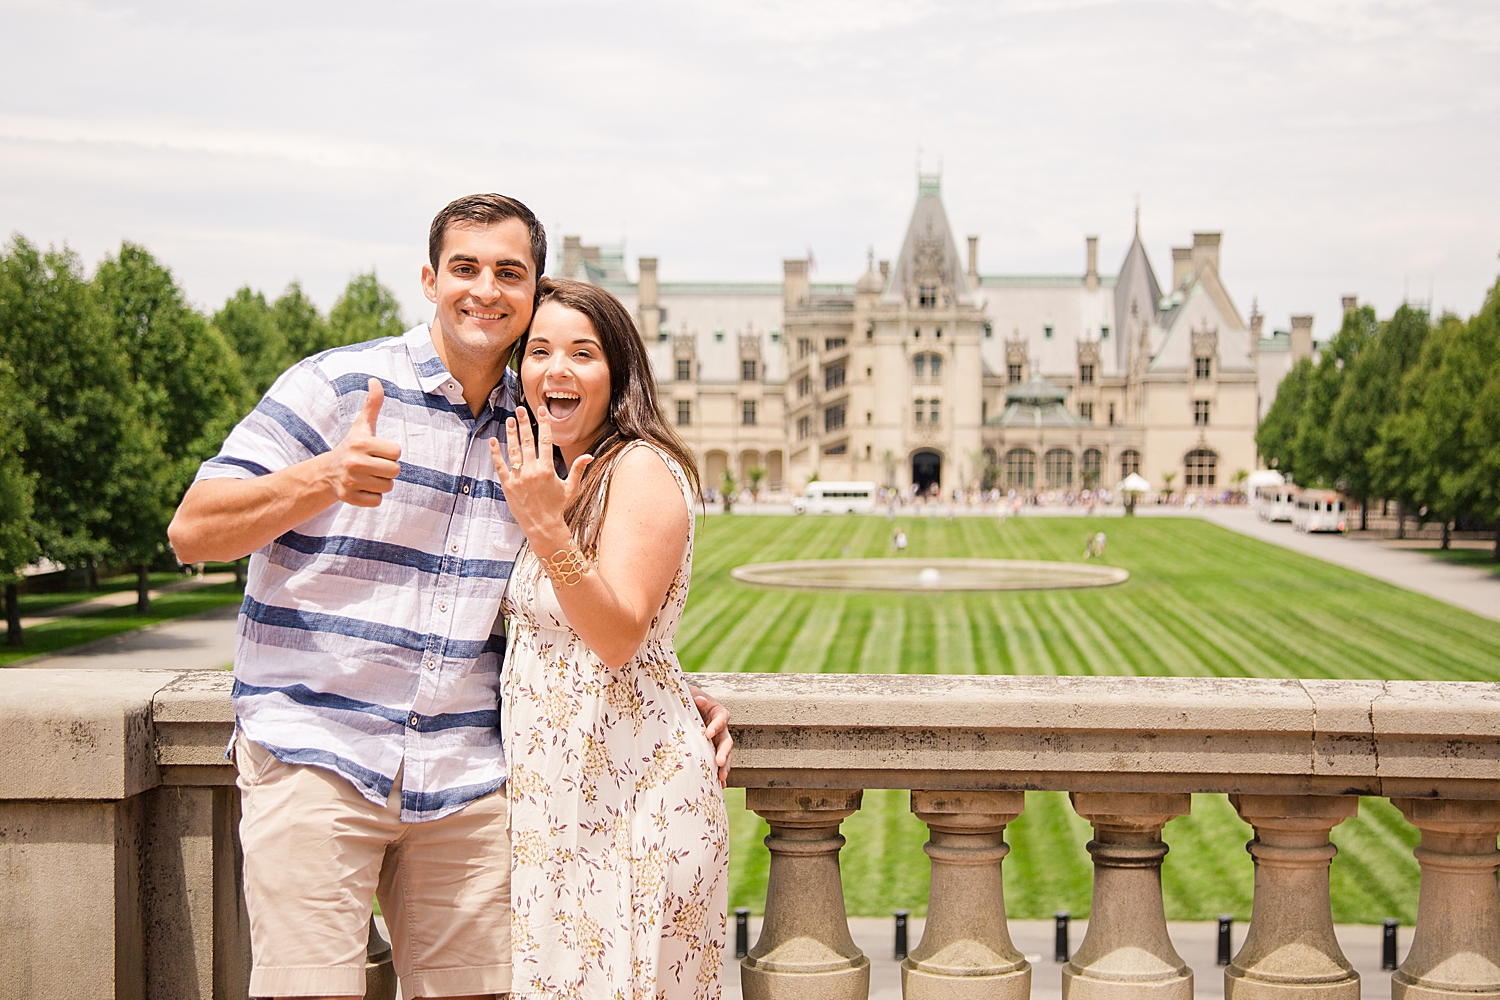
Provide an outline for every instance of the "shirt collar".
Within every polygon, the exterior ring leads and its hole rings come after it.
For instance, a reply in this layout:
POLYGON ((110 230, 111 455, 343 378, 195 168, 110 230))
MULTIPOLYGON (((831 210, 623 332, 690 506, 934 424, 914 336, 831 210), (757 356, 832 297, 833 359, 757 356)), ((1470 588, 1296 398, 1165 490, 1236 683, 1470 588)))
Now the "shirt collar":
MULTIPOLYGON (((441 395, 458 405, 464 405, 461 387, 441 359, 434 346, 430 329, 427 324, 420 324, 406 332, 403 336, 419 385, 424 392, 441 395)), ((490 408, 495 411, 514 410, 514 401, 517 395, 515 374, 508 367, 488 399, 490 408)))

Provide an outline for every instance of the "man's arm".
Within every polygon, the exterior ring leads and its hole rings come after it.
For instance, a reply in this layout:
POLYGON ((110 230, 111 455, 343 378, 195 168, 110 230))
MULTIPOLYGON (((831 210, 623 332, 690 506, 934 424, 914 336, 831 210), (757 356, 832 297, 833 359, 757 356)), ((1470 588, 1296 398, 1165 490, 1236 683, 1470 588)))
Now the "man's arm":
POLYGON ((250 479, 201 479, 188 490, 167 531, 177 558, 184 563, 236 560, 258 549, 339 501, 365 507, 378 506, 400 472, 400 444, 374 436, 376 421, 383 399, 383 387, 378 379, 370 378, 367 402, 342 441, 333 449, 277 471, 250 479))

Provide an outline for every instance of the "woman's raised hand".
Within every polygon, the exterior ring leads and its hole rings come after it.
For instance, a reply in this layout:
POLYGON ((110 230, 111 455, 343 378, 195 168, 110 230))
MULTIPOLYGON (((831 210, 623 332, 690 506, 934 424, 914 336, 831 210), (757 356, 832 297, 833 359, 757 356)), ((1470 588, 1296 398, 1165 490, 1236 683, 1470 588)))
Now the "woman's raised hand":
MULTIPOLYGON (((506 451, 510 459, 507 464, 497 439, 490 439, 491 456, 509 509, 534 546, 546 537, 556 533, 563 524, 563 512, 577 493, 584 471, 594 459, 586 453, 573 460, 567 480, 559 479, 554 464, 550 414, 543 408, 537 412, 538 432, 534 437, 526 408, 518 407, 516 415, 506 420, 506 451)), ((545 557, 553 553, 538 553, 545 557)))

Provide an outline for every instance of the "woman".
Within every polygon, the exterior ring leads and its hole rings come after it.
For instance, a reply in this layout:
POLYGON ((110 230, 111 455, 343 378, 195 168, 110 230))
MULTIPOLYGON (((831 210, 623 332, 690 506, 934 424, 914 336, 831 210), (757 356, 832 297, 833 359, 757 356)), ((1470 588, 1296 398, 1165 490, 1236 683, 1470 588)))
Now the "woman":
POLYGON ((492 442, 492 456, 511 511, 527 535, 503 603, 510 639, 501 687, 512 821, 513 995, 519 998, 718 998, 727 900, 727 820, 719 786, 728 770, 717 763, 672 644, 688 593, 696 481, 691 455, 660 417, 646 351, 624 306, 598 287, 574 281, 543 281, 531 329, 517 346, 525 405, 507 425, 508 465, 492 442), (558 477, 554 447, 569 475, 558 477))

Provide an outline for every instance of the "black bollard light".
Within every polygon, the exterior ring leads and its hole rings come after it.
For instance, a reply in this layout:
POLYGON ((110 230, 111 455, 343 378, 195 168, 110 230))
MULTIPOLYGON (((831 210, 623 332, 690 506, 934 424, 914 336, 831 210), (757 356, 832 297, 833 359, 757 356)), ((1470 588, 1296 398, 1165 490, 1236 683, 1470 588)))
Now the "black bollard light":
POLYGON ((748 952, 748 921, 750 910, 744 906, 735 909, 736 938, 735 953, 737 959, 742 959, 746 957, 748 952))
POLYGON ((899 961, 906 959, 908 955, 908 924, 909 910, 899 909, 894 912, 895 925, 894 958, 899 961))
POLYGON ((1231 939, 1233 919, 1232 915, 1218 915, 1218 940, 1217 965, 1226 966, 1230 964, 1232 959, 1232 946, 1231 939))
POLYGON ((1398 919, 1388 918, 1383 921, 1382 962, 1382 970, 1394 970, 1398 968, 1397 951, 1397 933, 1400 923, 1398 919))
POLYGON ((1069 931, 1070 917, 1070 911, 1057 911, 1055 915, 1055 953, 1054 958, 1056 963, 1067 963, 1070 958, 1069 931))

